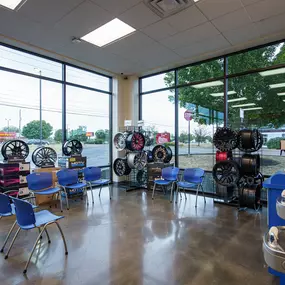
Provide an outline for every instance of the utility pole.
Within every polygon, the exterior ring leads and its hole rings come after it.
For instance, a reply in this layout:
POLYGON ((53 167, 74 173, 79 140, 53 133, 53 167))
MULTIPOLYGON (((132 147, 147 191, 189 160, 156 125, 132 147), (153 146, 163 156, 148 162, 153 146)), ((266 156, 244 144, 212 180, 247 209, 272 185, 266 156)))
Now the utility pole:
POLYGON ((42 77, 41 79, 42 71, 40 69, 36 68, 34 69, 38 72, 39 72, 40 77, 39 80, 39 95, 40 107, 39 105, 40 111, 40 144, 42 147, 42 77))
POLYGON ((10 126, 9 122, 12 120, 10 119, 5 118, 5 119, 7 122, 7 131, 9 134, 9 124, 10 126))
POLYGON ((22 119, 21 112, 21 108, 19 111, 19 137, 21 137, 21 123, 22 119))

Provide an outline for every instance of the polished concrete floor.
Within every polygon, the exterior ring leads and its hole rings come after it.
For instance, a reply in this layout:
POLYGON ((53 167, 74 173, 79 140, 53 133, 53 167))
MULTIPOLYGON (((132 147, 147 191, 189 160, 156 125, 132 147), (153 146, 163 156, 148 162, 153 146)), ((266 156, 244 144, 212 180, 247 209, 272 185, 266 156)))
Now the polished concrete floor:
MULTIPOLYGON (((69 255, 65 257, 63 244, 56 226, 51 226, 49 230, 52 242, 50 246, 44 237, 33 258, 26 277, 22 273, 24 266, 37 235, 37 231, 22 232, 12 249, 9 259, 4 260, 4 255, 0 255, 0 285, 25 284, 53 285, 58 284, 78 285, 82 284, 145 285, 195 285, 216 285, 255 284, 261 285, 270 284, 279 284, 268 272, 263 260, 261 243, 263 233, 266 228, 266 208, 261 213, 249 212, 242 212, 238 213, 236 209, 222 205, 213 204, 212 199, 208 198, 206 206, 200 196, 197 211, 195 207, 195 196, 187 194, 187 200, 182 200, 175 204, 170 204, 166 197, 159 193, 152 202, 150 193, 139 191, 125 193, 115 190, 114 199, 110 202, 107 189, 103 190, 100 200, 95 190, 95 204, 87 206, 82 200, 72 202, 70 211, 64 210, 65 219, 60 221, 66 237, 69 251, 69 255)), ((0 244, 4 241, 5 235, 13 221, 13 217, 0 220, 0 244)), ((53 207, 52 212, 60 214, 58 210, 53 207)))

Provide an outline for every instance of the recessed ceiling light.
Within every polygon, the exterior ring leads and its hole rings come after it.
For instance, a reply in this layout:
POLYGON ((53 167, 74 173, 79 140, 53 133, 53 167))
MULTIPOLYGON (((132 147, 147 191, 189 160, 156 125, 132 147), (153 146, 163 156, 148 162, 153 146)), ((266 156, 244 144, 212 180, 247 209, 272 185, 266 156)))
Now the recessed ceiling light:
POLYGON ((97 46, 102 47, 106 45, 124 37, 136 31, 135 29, 117 18, 116 18, 111 21, 82 37, 81 39, 97 46))
POLYGON ((271 88, 271 89, 285 87, 285 83, 278 83, 280 84, 274 84, 268 86, 271 88))
POLYGON ((219 86, 225 84, 221 81, 212 81, 214 82, 209 82, 198 84, 191 86, 194 88, 201 89, 199 88, 212 87, 219 86))
POLYGON ((257 110, 260 110, 264 108, 261 107, 253 107, 255 108, 251 108, 243 109, 243 111, 257 110))
POLYGON ((257 104, 253 103, 246 103, 248 104, 235 105, 231 107, 236 108, 251 106, 255 106, 257 104))
POLYGON ((277 93, 278 96, 285 96, 285 92, 281 93, 277 93))
POLYGON ((28 0, 0 0, 0 6, 3 6, 9 9, 14 10, 18 9, 28 0))
POLYGON ((269 76, 273 75, 284 74, 285 72, 285 68, 280 68, 278 69, 270 70, 258 73, 262 76, 269 76))
POLYGON ((246 97, 242 97, 240 98, 232 99, 228 100, 228 103, 232 102, 243 101, 248 99, 246 97))
MULTIPOLYGON (((210 94, 211 96, 216 97, 223 97, 224 96, 224 92, 219 92, 221 93, 214 93, 210 94)), ((234 91, 228 91, 228 95, 233 95, 237 93, 234 91)))

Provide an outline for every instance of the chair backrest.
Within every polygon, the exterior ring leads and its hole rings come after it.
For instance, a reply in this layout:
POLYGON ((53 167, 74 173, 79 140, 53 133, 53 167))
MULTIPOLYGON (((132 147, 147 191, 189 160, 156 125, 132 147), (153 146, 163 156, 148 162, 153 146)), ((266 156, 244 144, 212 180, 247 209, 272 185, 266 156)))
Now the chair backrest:
POLYGON ((12 210, 10 202, 9 196, 6 195, 2 193, 0 193, 0 216, 4 215, 8 215, 11 214, 12 216, 12 210))
POLYGON ((36 223, 34 212, 32 205, 28 202, 17 198, 13 198, 13 200, 15 207, 16 216, 18 225, 21 227, 22 227, 34 224, 36 223))
POLYGON ((97 167, 87 167, 83 169, 84 177, 85 180, 88 181, 92 181, 99 180, 101 177, 101 169, 97 167))
POLYGON ((53 183, 52 178, 52 173, 44 172, 36 172, 38 173, 33 173, 28 175, 27 178, 28 188, 31 190, 36 191, 52 187, 53 183))
POLYGON ((78 171, 76 170, 68 169, 64 169, 57 172, 58 182, 61 186, 65 186, 72 185, 78 183, 78 171))
POLYGON ((184 170, 184 176, 183 174, 184 181, 192 183, 198 183, 196 184, 202 183, 203 178, 205 171, 203 169, 199 168, 189 168, 184 170))
POLYGON ((163 168, 162 171, 162 178, 166 180, 172 181, 176 181, 177 179, 178 174, 179 172, 179 168, 175 167, 166 167, 168 168, 163 168))

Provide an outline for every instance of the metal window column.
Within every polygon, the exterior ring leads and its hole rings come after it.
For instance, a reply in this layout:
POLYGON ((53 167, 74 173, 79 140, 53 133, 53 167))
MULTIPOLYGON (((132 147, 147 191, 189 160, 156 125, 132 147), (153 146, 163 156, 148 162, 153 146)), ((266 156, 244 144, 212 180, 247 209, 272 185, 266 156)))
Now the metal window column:
POLYGON ((228 125, 228 77, 227 79, 228 71, 228 59, 226 55, 224 58, 224 126, 227 127, 228 125))
POLYGON ((63 64, 62 73, 63 73, 63 77, 62 94, 62 140, 63 144, 67 139, 66 128, 66 66, 67 65, 63 64))
POLYGON ((110 181, 113 182, 113 166, 112 168, 113 162, 113 146, 112 142, 113 134, 113 80, 111 77, 109 80, 109 90, 111 93, 111 95, 109 95, 109 156, 110 162, 109 160, 110 168, 110 181))
POLYGON ((178 82, 178 71, 179 70, 175 69, 175 166, 178 167, 179 165, 179 120, 179 89, 177 88, 178 82))

